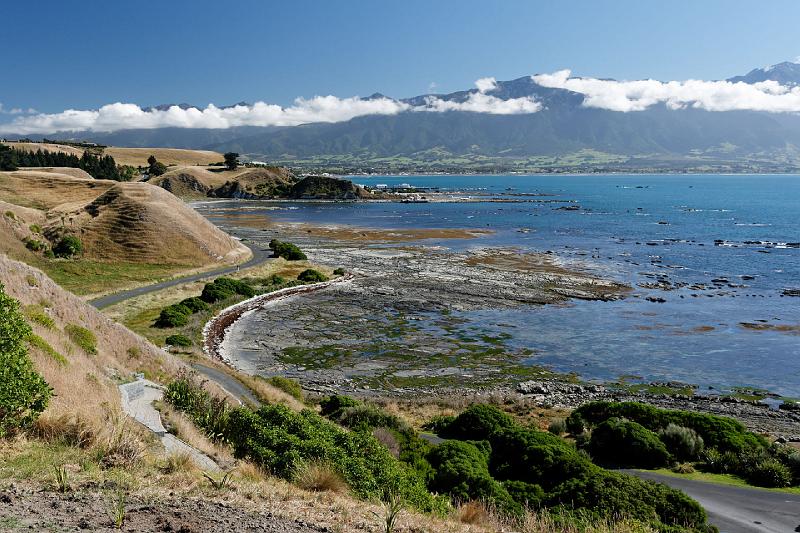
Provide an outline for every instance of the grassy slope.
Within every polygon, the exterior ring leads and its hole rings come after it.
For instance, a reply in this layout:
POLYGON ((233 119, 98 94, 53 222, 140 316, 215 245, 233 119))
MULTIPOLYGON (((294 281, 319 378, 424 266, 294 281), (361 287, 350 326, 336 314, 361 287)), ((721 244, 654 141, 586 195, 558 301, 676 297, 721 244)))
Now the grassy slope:
POLYGON ((0 229, 4 237, 0 241, 0 252, 44 270, 57 282, 69 290, 81 295, 98 294, 145 284, 184 272, 216 267, 220 264, 239 262, 251 253, 237 241, 226 235, 193 210, 162 189, 142 183, 126 184, 100 180, 88 180, 57 173, 19 171, 0 174, 0 229), (71 232, 79 232, 86 249, 82 258, 67 260, 46 259, 41 253, 33 253, 25 248, 22 239, 29 237, 44 241, 44 235, 34 235, 30 227, 35 224, 50 236, 58 233, 62 226, 71 232), (94 208, 87 212, 86 205, 94 208))
MULTIPOLYGON (((103 150, 103 155, 110 155, 115 159, 116 163, 121 165, 146 166, 148 157, 153 154, 158 160, 166 165, 206 165, 222 161, 224 155, 213 151, 164 148, 142 148, 108 147, 103 150)), ((35 151, 40 149, 55 152, 62 152, 81 156, 86 149, 68 145, 41 143, 5 143, 14 148, 31 151, 35 151)))

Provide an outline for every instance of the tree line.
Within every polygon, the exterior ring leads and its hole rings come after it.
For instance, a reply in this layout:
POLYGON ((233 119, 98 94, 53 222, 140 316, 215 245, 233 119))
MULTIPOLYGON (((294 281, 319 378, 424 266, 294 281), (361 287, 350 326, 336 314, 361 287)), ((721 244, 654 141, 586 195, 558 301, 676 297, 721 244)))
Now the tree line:
POLYGON ((7 171, 16 170, 20 167, 63 167, 80 168, 96 179, 105 179, 119 181, 127 181, 132 177, 127 167, 119 167, 111 156, 95 155, 86 150, 80 158, 76 155, 62 152, 52 152, 40 149, 34 152, 21 150, 4 145, 0 145, 0 170, 7 171))

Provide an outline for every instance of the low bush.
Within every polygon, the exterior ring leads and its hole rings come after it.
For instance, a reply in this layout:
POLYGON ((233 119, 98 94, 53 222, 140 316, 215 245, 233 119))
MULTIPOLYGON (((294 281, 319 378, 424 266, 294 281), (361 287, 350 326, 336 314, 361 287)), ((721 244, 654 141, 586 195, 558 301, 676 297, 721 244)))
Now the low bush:
POLYGON ((73 324, 69 324, 65 326, 64 330, 72 342, 81 348, 87 353, 93 355, 97 354, 97 347, 96 349, 97 340, 94 334, 89 330, 83 327, 73 324))
POLYGON ((590 427, 601 423, 610 418, 624 418, 639 423, 651 431, 658 431, 667 427, 670 423, 692 429, 702 438, 706 447, 716 448, 722 452, 730 450, 736 452, 751 448, 760 448, 766 446, 766 440, 748 430, 739 422, 730 418, 700 413, 678 410, 662 409, 648 405, 634 402, 613 402, 600 401, 586 403, 573 411, 568 420, 568 426, 579 418, 585 421, 586 425, 590 427))
POLYGON ((31 238, 27 237, 29 238, 25 238, 23 242, 25 243, 27 249, 34 252, 38 252, 46 250, 48 247, 46 243, 40 240, 31 238))
POLYGON ((436 415, 423 425, 423 429, 430 431, 438 435, 446 433, 450 424, 452 424, 456 417, 451 415, 436 415))
POLYGON ((566 433, 567 429, 565 420, 561 418, 558 418, 551 421, 548 427, 548 432, 555 435, 559 436, 566 433))
POLYGON ((211 304, 225 300, 237 294, 245 297, 250 298, 256 295, 256 291, 249 285, 242 281, 230 278, 222 277, 214 280, 214 282, 205 285, 200 298, 204 302, 211 304))
POLYGON ((265 380, 270 384, 302 402, 304 399, 303 391, 301 385, 295 380, 281 376, 273 376, 265 380))
POLYGON ((37 234, 41 234, 42 232, 42 228, 39 224, 33 224, 29 226, 29 230, 33 233, 37 234))
POLYGON ((192 341, 187 337, 183 335, 179 334, 174 334, 176 335, 171 335, 166 338, 165 343, 170 346, 187 347, 192 346, 192 341))
POLYGON ((171 328, 185 326, 188 322, 189 316, 192 314, 189 308, 180 304, 174 304, 162 309, 159 316, 156 320, 154 326, 158 328, 171 328))
POLYGON ((29 356, 25 341, 31 337, 32 333, 30 326, 26 323, 19 309, 19 303, 5 293, 3 285, 0 283, 0 437, 4 437, 34 422, 47 406, 52 392, 49 386, 37 372, 29 356))
POLYGON ((328 278, 322 273, 314 269, 306 269, 298 275, 297 279, 305 283, 315 283, 328 281, 328 278))
POLYGON ((675 459, 679 461, 690 461, 697 460, 702 452, 704 447, 703 439, 694 430, 671 423, 666 428, 658 432, 658 436, 675 459))
POLYGON ((623 516, 640 520, 661 531, 677 531, 688 529, 696 531, 714 531, 706 522, 706 513, 699 504, 681 492, 658 483, 642 480, 629 475, 603 470, 596 467, 589 475, 580 476, 567 480, 546 496, 545 503, 548 507, 586 510, 599 517, 623 516))
POLYGON ((491 477, 488 466, 490 451, 465 441, 449 440, 433 448, 427 457, 434 471, 428 487, 435 492, 447 494, 456 502, 466 502, 472 500, 490 500, 505 514, 522 515, 523 507, 514 500, 504 486, 491 477))
POLYGON ((410 429, 408 425, 400 418, 384 411, 374 405, 360 404, 339 410, 335 416, 328 417, 347 428, 369 431, 375 428, 383 427, 398 431, 404 431, 410 429))
POLYGON ((66 235, 60 239, 60 241, 54 246, 52 251, 56 257, 65 258, 70 258, 83 253, 83 245, 81 241, 78 237, 71 235, 66 235))
POLYGON ((758 486, 776 488, 787 487, 791 485, 793 478, 791 470, 784 464, 775 458, 765 458, 745 467, 741 474, 748 483, 758 486))
POLYGON ((666 465, 669 461, 670 455, 665 446, 656 434, 636 422, 615 418, 610 418, 593 429, 588 449, 595 462, 605 466, 629 468, 658 468, 666 465))
POLYGON ((274 257, 281 257, 289 261, 302 260, 306 260, 307 256, 294 244, 280 241, 276 239, 272 239, 269 244, 269 248, 273 250, 274 257))
POLYGON ((439 433, 442 437, 461 440, 489 440, 493 434, 513 427, 515 423, 510 416, 493 406, 482 404, 474 404, 461 413, 439 433))
POLYGON ((51 346, 45 339, 35 334, 31 333, 27 339, 29 345, 36 348, 49 357, 63 366, 68 365, 68 360, 51 346))
POLYGON ((183 300, 178 304, 189 309, 191 313, 195 313, 209 310, 210 306, 204 301, 198 297, 191 297, 183 300))
POLYGON ((254 412, 246 408, 238 408, 231 411, 228 437, 232 442, 237 457, 248 458, 261 465, 274 475, 288 479, 295 479, 307 464, 314 461, 325 462, 341 475, 357 496, 366 499, 380 499, 387 491, 399 494, 408 503, 423 511, 444 510, 444 503, 431 495, 426 489, 424 482, 415 472, 393 457, 371 434, 358 431, 346 431, 308 410, 298 413, 293 412, 284 406, 264 406, 254 412))
POLYGON ((335 418, 339 416, 344 409, 356 406, 361 405, 361 402, 351 397, 340 395, 331 395, 320 400, 321 415, 331 418, 335 418))
POLYGON ((333 275, 337 276, 341 276, 345 274, 346 272, 344 268, 339 267, 333 270, 333 275))
POLYGON ((41 305, 29 305, 24 308, 24 313, 27 319, 48 329, 51 330, 55 327, 55 322, 52 317, 49 316, 41 305))

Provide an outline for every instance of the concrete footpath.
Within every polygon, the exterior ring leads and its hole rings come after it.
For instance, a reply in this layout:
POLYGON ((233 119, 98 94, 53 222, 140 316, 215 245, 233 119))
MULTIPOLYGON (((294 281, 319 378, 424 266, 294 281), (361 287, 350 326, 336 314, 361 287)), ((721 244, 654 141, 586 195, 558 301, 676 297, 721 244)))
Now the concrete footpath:
POLYGON ((162 386, 145 379, 139 379, 133 382, 124 384, 119 386, 123 411, 129 416, 146 427, 158 437, 163 445, 168 455, 175 455, 183 453, 188 454, 197 467, 204 471, 217 472, 221 470, 214 460, 188 444, 182 441, 173 435, 168 433, 163 425, 160 414, 152 404, 162 399, 164 390, 162 386))

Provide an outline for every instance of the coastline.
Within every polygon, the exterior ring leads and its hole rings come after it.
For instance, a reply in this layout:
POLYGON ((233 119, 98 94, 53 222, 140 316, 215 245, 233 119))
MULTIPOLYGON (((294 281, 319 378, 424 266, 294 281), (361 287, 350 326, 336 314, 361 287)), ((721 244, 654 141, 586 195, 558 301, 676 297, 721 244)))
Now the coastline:
MULTIPOLYGON (((399 304, 405 314, 440 312, 445 308, 469 308, 487 299, 495 304, 509 294, 492 293, 493 280, 481 278, 483 283, 477 293, 469 294, 474 287, 459 277, 471 257, 470 266, 486 267, 484 258, 509 251, 480 249, 461 254, 426 246, 424 239, 406 244, 377 240, 378 247, 370 246, 374 239, 354 239, 352 230, 329 235, 330 227, 320 225, 320 231, 309 231, 310 224, 271 221, 260 224, 237 225, 236 216, 225 220, 221 225, 247 233, 247 240, 258 243, 263 232, 296 242, 320 263, 346 267, 347 271, 359 274, 343 299, 333 303, 318 300, 319 293, 306 295, 301 306, 282 305, 284 294, 263 295, 224 310, 215 326, 217 351, 222 340, 234 330, 240 320, 255 320, 255 311, 268 303, 280 306, 281 320, 289 320, 284 315, 287 309, 302 308, 316 312, 326 309, 346 310, 342 319, 345 323, 356 320, 347 313, 352 303, 349 298, 368 298, 378 305, 399 304), (440 291, 433 298, 421 296, 430 290, 426 283, 431 269, 440 291), (413 280, 417 293, 410 297, 405 283, 398 284, 403 278, 413 280), (420 300, 427 300, 432 305, 420 307, 420 300)), ((439 373, 415 374, 398 367, 396 374, 407 377, 408 386, 394 385, 382 376, 360 386, 338 368, 312 366, 319 353, 311 344, 307 349, 293 352, 294 362, 290 364, 276 363, 274 356, 265 363, 263 375, 284 375, 299 380, 306 390, 320 394, 338 393, 406 401, 424 397, 434 400, 499 397, 565 408, 572 408, 587 401, 603 399, 644 402, 659 406, 686 409, 732 416, 739 419, 752 429, 791 441, 800 440, 800 414, 786 410, 777 410, 763 403, 721 394, 685 396, 600 387, 591 383, 576 382, 574 377, 532 367, 530 375, 509 375, 504 381, 475 379, 475 372, 485 371, 484 366, 441 368, 439 373), (530 383, 544 383, 548 392, 544 394, 519 389, 530 383), (451 384, 453 372, 465 374, 467 383, 451 384), (430 381, 430 385, 412 386, 411 382, 419 378, 430 381)), ((582 294, 561 287, 562 292, 550 290, 546 298, 523 298, 516 302, 508 301, 502 305, 563 305, 582 294)), ((281 359, 280 351, 305 342, 291 336, 291 343, 284 337, 274 338, 271 332, 270 344, 281 359)), ((254 374, 242 362, 216 351, 233 369, 254 374)), ((519 264, 512 268, 494 272, 501 278, 520 275, 519 264)), ((365 364, 358 363, 352 368, 362 377, 370 372, 365 364)), ((324 294, 334 300, 345 292, 334 289, 324 294)), ((429 351, 416 353, 413 358, 427 361, 429 351)), ((558 255, 545 256, 546 260, 559 264, 558 255)), ((512 300, 520 297, 520 288, 514 287, 512 300)), ((536 271, 536 275, 549 279, 550 272, 536 271)), ((269 318, 265 318, 261 328, 270 326, 269 318)), ((586 293, 586 299, 603 299, 586 293)), ((240 339, 231 339, 230 343, 238 343, 240 339)))

